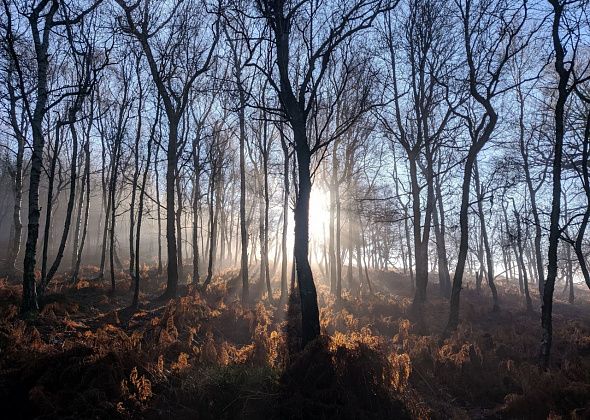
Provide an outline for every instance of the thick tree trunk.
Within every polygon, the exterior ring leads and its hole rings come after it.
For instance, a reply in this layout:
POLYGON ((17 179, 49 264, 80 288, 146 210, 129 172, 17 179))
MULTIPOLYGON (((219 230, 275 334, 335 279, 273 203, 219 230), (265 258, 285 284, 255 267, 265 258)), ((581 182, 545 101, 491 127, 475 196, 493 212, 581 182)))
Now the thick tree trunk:
POLYGON ((296 263, 297 279, 300 296, 302 317, 302 347, 320 335, 319 313, 316 290, 308 257, 309 251, 309 204, 312 185, 310 172, 311 156, 305 132, 305 124, 293 126, 295 139, 298 171, 298 192, 294 215, 295 221, 295 236, 294 251, 296 263))
POLYGON ((209 257, 207 275, 202 288, 206 289, 212 280, 214 270, 215 258, 217 250, 217 233, 218 221, 220 206, 220 190, 218 177, 218 173, 221 169, 217 167, 213 167, 210 182, 210 197, 209 210, 210 226, 209 247, 208 251, 209 257))
POLYGON ((35 40, 35 54, 37 71, 36 102, 31 121, 31 125, 33 141, 29 181, 28 210, 28 226, 23 267, 23 291, 21 305, 21 314, 25 315, 38 310, 37 293, 35 277, 36 257, 36 250, 39 231, 40 210, 39 205, 39 189, 41 174, 43 167, 43 152, 45 141, 42 125, 45 114, 48 97, 47 86, 49 63, 48 45, 54 16, 58 9, 59 3, 53 2, 49 10, 44 15, 44 26, 42 30, 39 29, 39 13, 43 11, 35 8, 35 13, 29 18, 32 34, 35 40))
POLYGON ((409 224, 408 219, 409 221, 409 213, 407 207, 408 206, 404 206, 404 228, 406 244, 407 252, 407 261, 409 272, 410 280, 410 284, 412 292, 416 291, 415 290, 415 282, 413 260, 413 255, 411 242, 411 238, 409 224))
POLYGON ((162 298, 167 299, 176 297, 178 284, 178 263, 177 248, 175 230, 175 187, 177 163, 178 120, 168 114, 169 124, 169 141, 167 151, 166 191, 166 228, 167 250, 167 286, 162 298))
POLYGON ((421 205, 420 188, 418 180, 416 157, 409 156, 410 173, 411 183, 412 209, 413 235, 415 264, 416 276, 415 281, 416 287, 413 304, 418 305, 426 301, 426 291, 428 280, 428 257, 427 248, 428 242, 424 243, 422 239, 421 216, 422 218, 421 205))
POLYGON ((560 218, 561 180, 563 149, 563 143, 565 131, 564 119, 565 111, 565 105, 568 95, 568 84, 571 70, 566 70, 564 62, 565 53, 561 43, 559 31, 564 4, 556 0, 549 0, 553 7, 553 23, 552 31, 553 45, 555 52, 555 68, 559 77, 557 91, 557 99, 554 112, 555 133, 554 156, 552 167, 552 178, 553 182, 552 193, 552 202, 550 218, 548 260, 547 275, 543 292, 542 303, 542 326, 541 357, 543 366, 548 368, 552 341, 552 310, 554 290, 558 267, 558 247, 560 232, 559 222, 560 218))
MULTIPOLYGON (((23 268, 23 292, 21 304, 21 314, 25 315, 38 310, 37 291, 35 276, 36 256, 36 247, 39 234, 39 222, 40 218, 39 199, 39 187, 42 168, 42 157, 45 140, 43 136, 42 125, 44 104, 47 99, 45 89, 43 89, 44 95, 37 98, 37 104, 31 126, 33 135, 33 146, 31 160, 31 169, 29 178, 28 211, 28 225, 23 268)), ((38 76, 40 85, 46 86, 47 61, 38 64, 39 71, 43 70, 45 77, 38 76)))
POLYGON ((453 280, 450 304, 450 311, 448 323, 446 327, 445 335, 447 335, 457 327, 459 320, 460 296, 462 288, 462 283, 465 266, 468 250, 468 219, 469 195, 475 155, 470 152, 466 162, 463 176, 461 205, 460 210, 460 240, 458 258, 453 280))

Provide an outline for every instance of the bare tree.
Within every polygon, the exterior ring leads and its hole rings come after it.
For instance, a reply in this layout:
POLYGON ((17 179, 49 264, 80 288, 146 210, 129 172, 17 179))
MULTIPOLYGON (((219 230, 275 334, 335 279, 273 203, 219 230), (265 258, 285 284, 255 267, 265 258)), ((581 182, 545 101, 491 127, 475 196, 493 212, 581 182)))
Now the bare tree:
POLYGON ((139 2, 129 5, 123 0, 116 0, 124 13, 124 23, 121 19, 122 29, 137 39, 145 55, 153 81, 161 98, 168 122, 168 143, 166 151, 167 164, 166 179, 166 230, 168 262, 167 267, 167 286, 162 298, 171 298, 176 296, 178 283, 178 253, 175 228, 175 188, 177 173, 178 151, 178 133, 179 125, 188 105, 191 89, 197 78, 207 72, 214 61, 215 51, 219 37, 219 19, 215 17, 212 32, 203 34, 203 29, 192 25, 191 20, 198 16, 202 19, 206 19, 207 12, 198 11, 192 3, 176 2, 167 6, 167 14, 158 20, 152 12, 149 1, 139 2))
MULTIPOLYGON (((458 259, 454 273, 450 305, 450 313, 445 335, 457 328, 459 320, 460 294, 468 249, 468 215, 471 181, 477 156, 490 139, 498 122, 498 115, 494 106, 494 99, 511 87, 501 82, 501 78, 508 62, 528 44, 528 37, 520 37, 528 16, 528 7, 526 2, 513 3, 504 1, 492 2, 481 2, 467 0, 456 3, 461 17, 466 62, 467 66, 469 95, 472 99, 470 105, 479 107, 483 112, 476 116, 472 113, 477 112, 468 108, 467 114, 458 114, 464 119, 469 131, 470 143, 465 162, 461 192, 460 225, 460 239, 458 259)), ((488 282, 494 296, 494 308, 499 307, 493 272, 487 272, 488 282)))
POLYGON ((393 7, 392 2, 381 0, 358 0, 335 5, 329 19, 310 1, 295 2, 280 0, 257 0, 257 7, 266 21, 271 37, 277 74, 263 69, 271 85, 278 94, 284 116, 293 131, 293 140, 297 161, 298 190, 295 211, 295 243, 294 248, 301 305, 302 319, 302 342, 304 346, 319 335, 319 315, 316 290, 308 257, 309 243, 309 202, 312 184, 311 157, 328 144, 319 138, 310 143, 307 125, 315 108, 318 92, 322 84, 330 60, 335 51, 343 42, 369 27, 380 13, 393 7), (300 79, 293 73, 293 54, 300 47, 307 48, 300 79), (298 22, 302 19, 314 21, 313 29, 307 25, 299 26, 298 22))

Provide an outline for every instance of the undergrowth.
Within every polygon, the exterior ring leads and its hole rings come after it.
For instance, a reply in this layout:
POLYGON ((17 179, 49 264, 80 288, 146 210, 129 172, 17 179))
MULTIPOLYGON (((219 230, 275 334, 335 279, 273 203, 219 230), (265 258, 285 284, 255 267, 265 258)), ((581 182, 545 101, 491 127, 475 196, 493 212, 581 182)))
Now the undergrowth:
MULTIPOLYGON (((432 297, 424 308, 429 335, 419 334, 411 315, 408 293, 390 288, 362 299, 348 295, 336 302, 321 285, 319 289, 321 337, 301 351, 297 351, 296 298, 284 304, 264 302, 244 308, 229 289, 236 274, 231 271, 215 278, 206 295, 191 291, 189 295, 165 302, 149 299, 157 295, 157 279, 151 278, 151 293, 142 294, 142 307, 135 311, 125 308, 127 293, 108 295, 102 285, 85 278, 69 288, 58 282, 36 318, 28 321, 18 319, 19 286, 0 283, 0 401, 10 418, 196 418, 201 419, 302 418, 583 418, 590 415, 590 332, 587 309, 582 306, 561 316, 558 307, 555 319, 554 364, 547 372, 537 368, 538 319, 524 310, 520 296, 506 294, 502 296, 503 311, 492 314, 486 306, 487 298, 466 290, 461 327, 448 339, 441 342, 440 335, 448 304, 444 299, 432 297)), ((380 285, 389 280, 383 273, 380 285)), ((122 282, 120 290, 129 290, 122 282)))

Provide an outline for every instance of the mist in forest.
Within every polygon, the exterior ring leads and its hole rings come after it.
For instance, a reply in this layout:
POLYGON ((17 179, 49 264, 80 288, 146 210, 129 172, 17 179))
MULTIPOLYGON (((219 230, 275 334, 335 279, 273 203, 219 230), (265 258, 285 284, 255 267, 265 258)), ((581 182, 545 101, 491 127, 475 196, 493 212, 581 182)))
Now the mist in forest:
POLYGON ((587 0, 202 0, 1 0, 0 11, 0 399, 11 418, 581 418, 590 417, 590 242, 586 233, 590 215, 590 5, 587 0))

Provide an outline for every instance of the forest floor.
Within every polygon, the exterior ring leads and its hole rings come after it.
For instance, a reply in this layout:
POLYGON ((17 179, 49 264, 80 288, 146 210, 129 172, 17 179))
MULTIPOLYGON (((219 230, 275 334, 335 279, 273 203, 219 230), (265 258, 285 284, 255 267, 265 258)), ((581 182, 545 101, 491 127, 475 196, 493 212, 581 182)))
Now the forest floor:
MULTIPOLYGON (((554 309, 554 339, 551 369, 543 372, 537 364, 540 335, 540 313, 525 311, 524 298, 508 285, 501 286, 501 311, 492 313, 490 295, 467 288, 462 291, 461 323, 455 334, 442 342, 441 336, 448 314, 448 301, 437 296, 437 285, 432 283, 420 329, 413 320, 408 278, 396 273, 372 273, 376 294, 362 299, 347 297, 338 304, 323 285, 319 287, 322 338, 308 346, 304 352, 297 352, 296 302, 281 303, 265 301, 246 309, 238 301, 239 290, 237 272, 231 270, 215 278, 206 294, 194 293, 169 301, 157 301, 162 281, 153 271, 145 272, 140 311, 128 310, 130 279, 119 281, 115 295, 108 294, 108 283, 95 281, 96 270, 87 266, 76 286, 57 279, 38 316, 25 321, 18 318, 20 287, 5 280, 0 283, 0 402, 4 418, 172 418, 177 419, 294 418, 356 419, 375 418, 590 418, 590 295, 580 288, 574 305, 557 299, 554 309)), ((539 305, 538 295, 534 295, 536 309, 539 305)))

